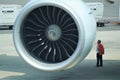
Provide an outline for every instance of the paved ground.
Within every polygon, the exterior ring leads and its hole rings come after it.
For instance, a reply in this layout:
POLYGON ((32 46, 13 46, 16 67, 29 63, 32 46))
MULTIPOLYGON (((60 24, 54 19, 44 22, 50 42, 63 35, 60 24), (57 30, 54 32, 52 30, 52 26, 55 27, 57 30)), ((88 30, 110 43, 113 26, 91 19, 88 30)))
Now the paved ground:
POLYGON ((54 72, 44 72, 36 69, 30 66, 19 57, 14 47, 12 39, 12 30, 0 30, 0 80, 120 80, 120 59, 120 36, 119 38, 120 31, 120 27, 118 26, 106 26, 108 27, 98 28, 97 29, 97 36, 93 45, 93 47, 91 51, 84 61, 77 66, 71 69, 66 71, 54 72), (104 56, 104 67, 102 67, 96 68, 95 65, 96 61, 95 52, 95 48, 96 42, 99 38, 100 39, 102 40, 104 45, 106 49, 106 52, 104 56))

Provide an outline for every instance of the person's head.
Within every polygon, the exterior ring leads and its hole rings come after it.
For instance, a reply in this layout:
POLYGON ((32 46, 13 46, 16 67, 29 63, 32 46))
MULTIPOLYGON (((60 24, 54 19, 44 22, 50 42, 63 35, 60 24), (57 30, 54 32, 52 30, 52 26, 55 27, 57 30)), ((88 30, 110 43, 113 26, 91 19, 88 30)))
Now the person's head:
POLYGON ((101 40, 98 40, 97 43, 100 44, 101 42, 101 40))

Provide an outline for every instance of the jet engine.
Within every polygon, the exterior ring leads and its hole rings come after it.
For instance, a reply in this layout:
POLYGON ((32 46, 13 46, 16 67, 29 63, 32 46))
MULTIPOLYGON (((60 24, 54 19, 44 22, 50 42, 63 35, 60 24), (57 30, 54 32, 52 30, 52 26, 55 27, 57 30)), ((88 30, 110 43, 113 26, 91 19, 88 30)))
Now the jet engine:
POLYGON ((96 23, 92 13, 90 10, 82 0, 32 0, 27 4, 25 5, 18 16, 14 25, 14 35, 13 33, 15 48, 16 46, 17 51, 22 58, 28 63, 34 67, 45 71, 56 71, 65 70, 71 68, 83 60, 87 55, 92 47, 92 44, 96 35, 96 23))

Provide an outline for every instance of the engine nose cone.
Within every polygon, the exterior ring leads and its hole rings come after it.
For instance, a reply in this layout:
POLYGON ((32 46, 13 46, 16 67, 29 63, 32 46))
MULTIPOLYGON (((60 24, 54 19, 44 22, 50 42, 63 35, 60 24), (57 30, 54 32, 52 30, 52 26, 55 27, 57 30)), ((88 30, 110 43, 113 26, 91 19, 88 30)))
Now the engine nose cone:
POLYGON ((60 39, 62 32, 59 26, 54 24, 52 25, 50 25, 46 31, 46 35, 48 39, 52 41, 56 41, 56 40, 60 39))

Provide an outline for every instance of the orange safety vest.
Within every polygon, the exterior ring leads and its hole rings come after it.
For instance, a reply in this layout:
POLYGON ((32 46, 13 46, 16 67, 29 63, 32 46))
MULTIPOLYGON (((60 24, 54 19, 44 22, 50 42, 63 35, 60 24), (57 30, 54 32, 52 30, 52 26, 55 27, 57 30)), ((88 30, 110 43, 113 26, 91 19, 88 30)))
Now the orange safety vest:
POLYGON ((104 48, 102 44, 98 44, 98 50, 100 55, 103 55, 104 53, 104 48))

